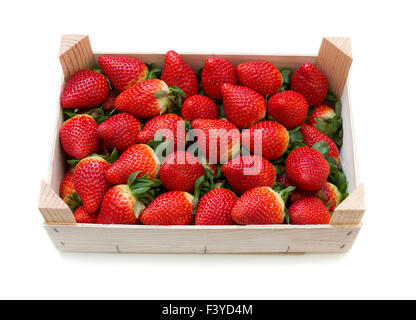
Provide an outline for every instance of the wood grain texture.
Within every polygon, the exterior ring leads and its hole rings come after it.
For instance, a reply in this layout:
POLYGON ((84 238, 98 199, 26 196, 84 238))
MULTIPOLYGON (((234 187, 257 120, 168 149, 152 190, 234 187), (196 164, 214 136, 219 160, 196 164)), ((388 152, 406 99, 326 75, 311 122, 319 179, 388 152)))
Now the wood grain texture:
POLYGON ((332 225, 341 225, 356 224, 360 224, 365 211, 365 199, 364 184, 360 184, 335 210, 332 215, 330 223, 332 225))
POLYGON ((74 224, 76 223, 72 212, 65 202, 63 201, 55 191, 51 189, 45 181, 42 181, 41 188, 39 203, 39 210, 43 216, 46 223, 51 224, 55 223, 62 224, 74 224))
POLYGON ((351 42, 349 38, 345 37, 325 37, 322 41, 318 56, 316 62, 317 67, 324 73, 328 80, 329 86, 329 90, 334 93, 337 97, 341 96, 348 78, 348 75, 353 58, 352 60, 351 42))
POLYGON ((139 253, 197 253, 201 254, 218 253, 341 253, 349 250, 360 230, 361 225, 343 226, 289 226, 285 225, 273 226, 223 226, 211 227, 189 226, 150 226, 136 225, 132 226, 102 225, 91 225, 85 224, 72 226, 50 225, 45 225, 46 230, 58 250, 63 251, 86 252, 139 253))
POLYGON ((76 72, 82 69, 89 68, 93 68, 95 64, 94 54, 93 54, 90 42, 88 35, 62 35, 60 49, 60 55, 59 57, 63 71, 65 79, 67 79, 76 72))

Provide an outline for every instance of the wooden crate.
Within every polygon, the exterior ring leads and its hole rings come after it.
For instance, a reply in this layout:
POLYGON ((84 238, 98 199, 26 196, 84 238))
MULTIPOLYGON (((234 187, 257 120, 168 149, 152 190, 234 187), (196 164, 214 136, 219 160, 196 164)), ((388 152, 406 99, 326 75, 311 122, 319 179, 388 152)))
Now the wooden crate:
MULTIPOLYGON (((288 67, 295 69, 305 62, 314 63, 323 71, 328 79, 330 90, 341 97, 343 107, 342 114, 344 122, 344 144, 341 150, 341 164, 348 178, 350 195, 335 209, 329 225, 311 225, 305 226, 283 225, 221 226, 155 226, 133 225, 99 225, 77 224, 70 209, 58 196, 60 183, 65 172, 65 157, 59 141, 59 129, 63 121, 63 115, 59 103, 54 142, 48 183, 42 181, 39 208, 45 220, 44 226, 56 248, 62 251, 88 252, 143 253, 339 253, 349 251, 361 228, 361 220, 365 211, 364 196, 364 186, 358 183, 353 131, 353 124, 347 82, 349 69, 352 61, 350 42, 349 38, 324 38, 318 56, 286 55, 229 54, 219 54, 236 65, 242 62, 256 59, 269 61, 278 67, 288 67)), ((93 53, 88 36, 84 35, 64 35, 61 42, 60 59, 63 70, 63 81, 82 68, 90 68, 97 65, 97 59, 102 53, 93 53)), ((163 66, 164 53, 104 53, 137 57, 145 63, 155 63, 159 67, 163 66)), ((205 60, 210 54, 193 54, 181 54, 185 61, 195 70, 201 68, 205 60)))

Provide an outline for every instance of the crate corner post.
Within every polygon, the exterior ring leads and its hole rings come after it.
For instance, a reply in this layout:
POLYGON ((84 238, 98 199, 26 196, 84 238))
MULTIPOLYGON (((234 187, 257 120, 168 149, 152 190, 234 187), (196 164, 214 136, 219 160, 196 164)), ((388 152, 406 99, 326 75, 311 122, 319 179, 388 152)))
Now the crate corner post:
POLYGON ((72 34, 65 34, 61 36, 61 40, 59 53, 59 57, 64 75, 65 79, 66 80, 76 72, 82 69, 92 69, 95 65, 95 60, 90 41, 88 35, 72 34))
POLYGON ((335 210, 332 215, 330 223, 332 225, 345 225, 360 224, 363 216, 365 212, 365 199, 364 184, 360 184, 335 210))

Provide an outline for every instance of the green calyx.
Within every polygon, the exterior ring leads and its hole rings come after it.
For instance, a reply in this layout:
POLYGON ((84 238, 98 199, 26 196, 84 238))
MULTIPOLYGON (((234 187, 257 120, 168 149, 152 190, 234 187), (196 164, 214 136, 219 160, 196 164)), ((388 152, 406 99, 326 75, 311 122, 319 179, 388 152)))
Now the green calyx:
POLYGON ((284 202, 286 202, 288 198, 296 188, 295 186, 284 187, 282 184, 276 183, 275 184, 272 188, 275 192, 277 192, 284 202))
POLYGON ((110 156, 107 156, 99 154, 92 154, 82 159, 75 159, 67 160, 67 163, 73 168, 75 168, 81 160, 93 157, 99 157, 105 160, 110 164, 114 163, 118 158, 118 153, 116 149, 113 149, 113 150, 110 156))
POLYGON ((204 166, 205 171, 205 175, 197 179, 194 184, 194 196, 198 199, 210 191, 215 188, 219 188, 216 185, 216 180, 220 177, 222 173, 222 169, 218 169, 216 176, 208 167, 204 166))
POLYGON ((127 183, 133 195, 137 200, 142 202, 147 206, 156 196, 160 194, 160 187, 162 186, 162 182, 158 179, 148 179, 149 174, 148 173, 138 178, 139 170, 130 175, 128 179, 127 183))
POLYGON ((151 79, 157 79, 161 73, 162 70, 159 67, 158 69, 154 63, 150 63, 152 64, 146 64, 147 67, 149 72, 148 73, 146 80, 151 79))
POLYGON ((106 113, 103 107, 99 107, 90 110, 87 112, 82 113, 78 113, 79 109, 63 109, 64 120, 66 121, 76 116, 85 115, 87 115, 91 117, 99 124, 107 120, 110 115, 106 113))
POLYGON ((284 68, 280 70, 280 74, 281 72, 283 82, 281 87, 279 90, 279 92, 289 90, 290 86, 290 79, 292 71, 292 70, 288 68, 284 68))
POLYGON ((74 213, 82 204, 82 201, 79 196, 76 192, 72 192, 67 203, 68 205, 74 213))

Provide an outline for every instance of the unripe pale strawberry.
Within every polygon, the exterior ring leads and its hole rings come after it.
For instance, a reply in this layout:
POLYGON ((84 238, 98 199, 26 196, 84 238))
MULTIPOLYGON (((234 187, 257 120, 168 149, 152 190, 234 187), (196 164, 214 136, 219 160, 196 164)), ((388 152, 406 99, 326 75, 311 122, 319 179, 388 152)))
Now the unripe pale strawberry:
POLYGON ((317 196, 320 200, 321 199, 326 206, 330 212, 333 212, 338 205, 340 204, 342 197, 342 196, 337 187, 333 184, 332 183, 326 182, 326 184, 318 191, 317 196))
POLYGON ((316 107, 315 107, 313 111, 310 114, 306 123, 311 126, 313 126, 317 123, 315 118, 323 118, 328 120, 333 119, 336 115, 336 114, 335 110, 330 107, 326 105, 320 105, 316 107))

